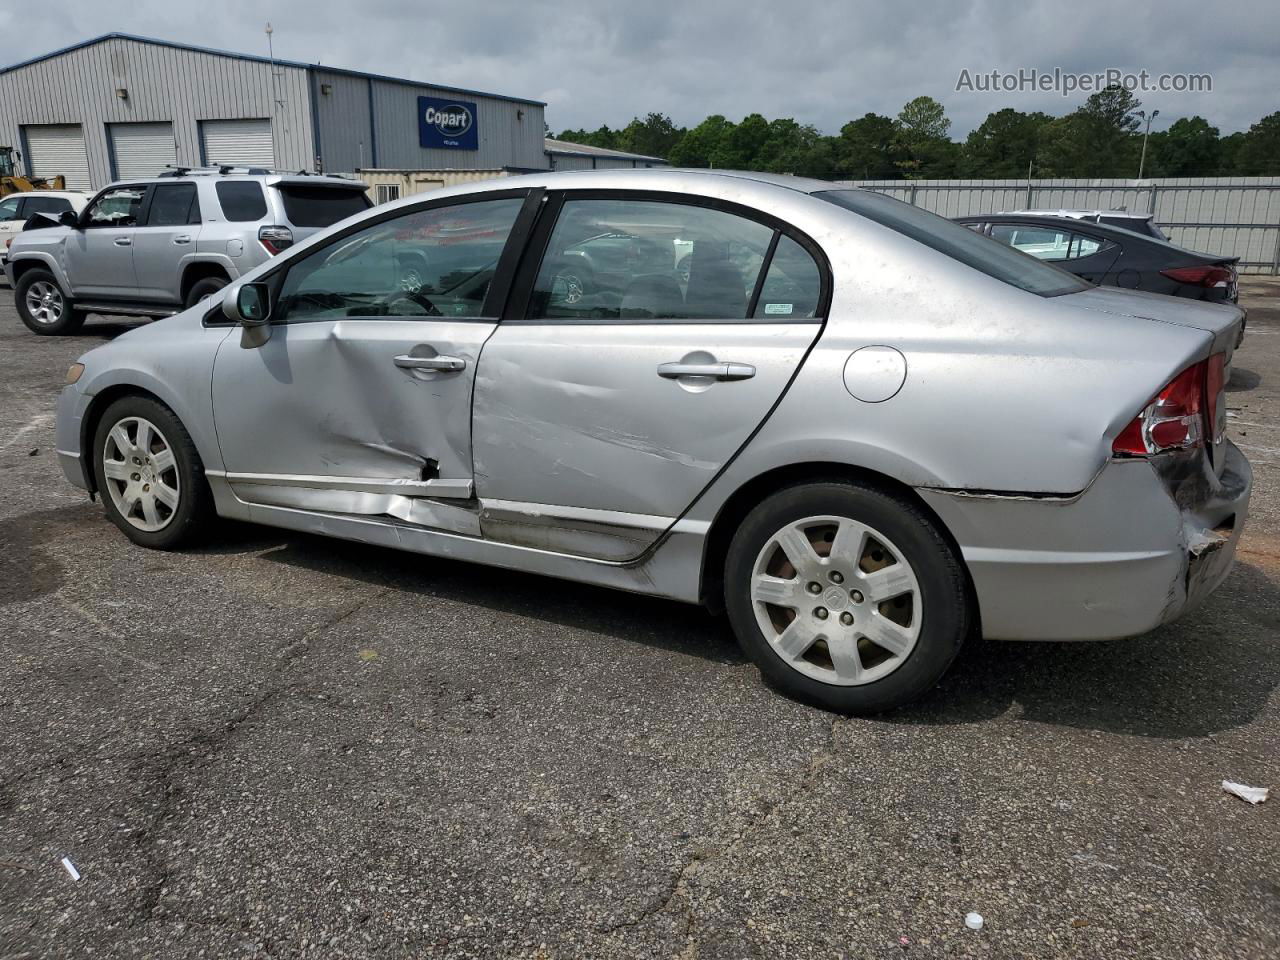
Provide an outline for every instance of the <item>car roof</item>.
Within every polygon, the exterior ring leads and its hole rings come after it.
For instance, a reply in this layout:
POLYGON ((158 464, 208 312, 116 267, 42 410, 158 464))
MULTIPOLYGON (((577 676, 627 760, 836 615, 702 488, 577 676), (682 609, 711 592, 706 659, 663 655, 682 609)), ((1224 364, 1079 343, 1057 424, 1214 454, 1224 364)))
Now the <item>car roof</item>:
POLYGON ((283 183, 320 186, 337 186, 362 190, 368 189, 368 185, 362 181, 347 177, 299 172, 290 173, 273 171, 265 173, 233 172, 222 174, 215 171, 192 171, 185 173, 116 180, 106 185, 105 189, 116 186, 182 183, 207 181, 215 183, 235 181, 254 181, 269 184, 283 183))
POLYGON ((66 190, 35 190, 31 191, 23 191, 19 193, 9 195, 22 198, 39 197, 55 197, 78 198, 88 197, 90 194, 84 191, 66 190))
POLYGON ((1152 220, 1154 214, 1131 211, 1076 208, 1060 208, 1056 209, 1026 209, 1011 211, 1002 211, 1002 215, 1022 215, 1067 217, 1074 218, 1086 216, 1102 216, 1107 217, 1146 220, 1152 220))
POLYGON ((747 181, 804 193, 848 189, 855 189, 834 182, 786 175, 722 169, 662 167, 658 168, 634 168, 536 172, 484 182, 486 188, 495 189, 532 185, 545 186, 552 189, 572 189, 584 180, 591 179, 593 188, 610 188, 644 189, 646 185, 668 190, 678 184, 696 193, 700 182, 705 179, 716 179, 722 182, 747 181))

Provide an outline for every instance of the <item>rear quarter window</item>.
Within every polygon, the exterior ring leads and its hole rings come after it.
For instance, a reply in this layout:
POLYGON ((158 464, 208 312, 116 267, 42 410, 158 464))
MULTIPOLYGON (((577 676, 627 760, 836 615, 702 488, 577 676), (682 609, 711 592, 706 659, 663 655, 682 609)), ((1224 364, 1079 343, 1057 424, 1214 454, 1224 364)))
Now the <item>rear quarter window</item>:
POLYGON ((352 215, 368 209, 370 204, 363 187, 350 190, 329 187, 279 186, 279 190, 283 199, 286 216, 290 223, 299 227, 327 227, 352 215))
POLYGON ((225 219, 234 222, 249 222, 261 220, 267 215, 267 204, 261 185, 255 181, 225 181, 216 183, 216 193, 225 219))

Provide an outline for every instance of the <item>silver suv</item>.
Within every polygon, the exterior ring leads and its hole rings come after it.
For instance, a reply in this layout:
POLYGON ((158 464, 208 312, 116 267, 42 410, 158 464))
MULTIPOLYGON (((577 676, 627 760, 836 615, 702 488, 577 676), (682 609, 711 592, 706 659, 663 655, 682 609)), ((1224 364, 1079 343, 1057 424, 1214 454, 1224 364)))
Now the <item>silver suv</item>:
POLYGON ((279 173, 253 168, 177 169, 154 179, 109 184, 80 213, 64 212, 59 219, 35 218, 12 242, 4 269, 14 290, 17 310, 24 323, 37 334, 69 334, 79 329, 88 313, 168 316, 196 303, 301 239, 371 206, 362 183, 341 177, 279 173))

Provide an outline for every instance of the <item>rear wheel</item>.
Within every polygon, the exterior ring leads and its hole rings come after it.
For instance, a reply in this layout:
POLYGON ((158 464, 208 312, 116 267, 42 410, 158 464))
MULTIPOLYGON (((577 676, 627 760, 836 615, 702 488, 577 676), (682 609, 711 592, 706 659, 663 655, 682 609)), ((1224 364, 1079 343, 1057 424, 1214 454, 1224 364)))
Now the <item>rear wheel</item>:
POLYGON ((190 542, 213 514, 212 499, 197 450, 183 425, 167 407, 148 397, 130 396, 116 401, 107 409, 97 427, 93 449, 95 470, 107 515, 134 542, 151 548, 169 550, 190 542))
POLYGON ((764 500, 744 521, 731 543, 726 566, 725 595, 727 610, 740 643, 769 680, 789 695, 841 713, 876 713, 905 704, 932 688, 953 661, 969 629, 970 613, 963 571, 954 553, 928 516, 914 504, 872 488, 839 482, 822 482, 788 488, 764 500))
POLYGON ((15 303, 20 317, 27 328, 40 335, 66 335, 79 331, 85 320, 85 314, 75 309, 50 272, 40 269, 32 269, 22 274, 15 287, 15 303))
POLYGON ((188 292, 184 307, 189 308, 212 296, 226 286, 229 281, 221 277, 208 277, 195 282, 188 292))

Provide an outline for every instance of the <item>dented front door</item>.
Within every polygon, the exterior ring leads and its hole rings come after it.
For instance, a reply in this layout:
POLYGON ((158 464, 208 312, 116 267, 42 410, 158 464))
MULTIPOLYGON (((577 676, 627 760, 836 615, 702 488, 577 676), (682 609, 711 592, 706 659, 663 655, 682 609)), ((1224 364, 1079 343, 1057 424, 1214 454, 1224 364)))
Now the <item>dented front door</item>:
POLYGON ((228 481, 238 497, 247 502, 342 513, 391 516, 414 523, 473 533, 479 528, 463 509, 448 510, 448 503, 468 500, 473 493, 470 409, 472 388, 481 347, 495 329, 493 314, 505 283, 504 253, 527 194, 476 195, 467 202, 414 208, 361 229, 340 234, 326 246, 297 259, 275 283, 278 290, 267 341, 232 336, 224 342, 215 361, 213 384, 214 415, 228 481))

